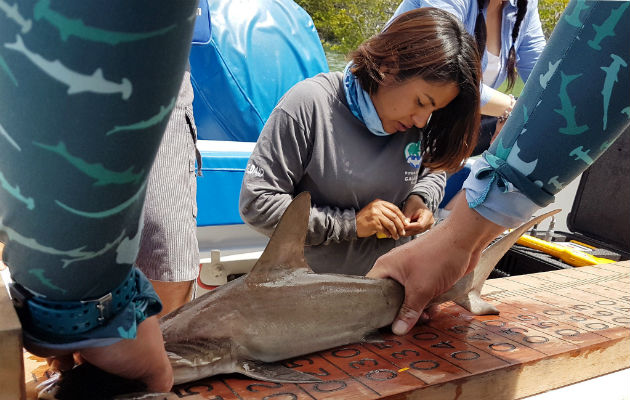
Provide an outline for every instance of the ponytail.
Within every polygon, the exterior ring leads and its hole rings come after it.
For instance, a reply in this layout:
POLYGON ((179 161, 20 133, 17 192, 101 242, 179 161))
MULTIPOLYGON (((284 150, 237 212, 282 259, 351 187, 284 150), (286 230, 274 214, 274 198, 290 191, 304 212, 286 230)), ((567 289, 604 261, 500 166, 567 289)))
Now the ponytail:
POLYGON ((480 56, 484 56, 483 55, 485 51, 487 35, 486 29, 486 25, 484 16, 483 11, 486 1, 487 0, 477 0, 478 6, 478 12, 475 23, 474 34, 480 56))
POLYGON ((508 53, 507 68, 508 78, 507 76, 508 84, 508 90, 511 90, 514 86, 516 79, 517 72, 516 71, 516 56, 515 52, 514 45, 519 33, 521 24, 523 20, 527 10, 527 6, 528 0, 517 0, 517 14, 515 24, 512 31, 512 44, 508 53))

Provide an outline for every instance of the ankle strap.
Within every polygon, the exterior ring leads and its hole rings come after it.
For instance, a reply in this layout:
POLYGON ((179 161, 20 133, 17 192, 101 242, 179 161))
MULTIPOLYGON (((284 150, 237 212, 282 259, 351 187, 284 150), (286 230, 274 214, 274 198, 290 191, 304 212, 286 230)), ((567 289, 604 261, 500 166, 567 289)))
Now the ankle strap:
POLYGON ((113 316, 127 306, 137 293, 135 274, 135 268, 132 268, 127 277, 119 286, 110 292, 98 298, 75 301, 52 301, 34 293, 16 282, 9 283, 9 288, 13 303, 23 325, 28 326, 46 335, 59 336, 70 336, 83 333, 104 324, 113 316))

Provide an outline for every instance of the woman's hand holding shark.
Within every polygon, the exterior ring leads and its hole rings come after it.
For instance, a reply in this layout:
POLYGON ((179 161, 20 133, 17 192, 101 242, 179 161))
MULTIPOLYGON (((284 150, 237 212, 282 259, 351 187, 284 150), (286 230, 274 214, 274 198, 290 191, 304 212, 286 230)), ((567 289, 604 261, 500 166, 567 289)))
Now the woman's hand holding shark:
POLYGON ((402 246, 396 248, 379 258, 367 276, 371 278, 392 278, 405 286, 405 300, 392 326, 393 333, 400 335, 406 334, 416 323, 431 300, 449 289, 460 278, 475 267, 483 249, 505 229, 485 219, 468 207, 464 196, 461 196, 456 203, 453 210, 447 219, 425 234, 402 246))

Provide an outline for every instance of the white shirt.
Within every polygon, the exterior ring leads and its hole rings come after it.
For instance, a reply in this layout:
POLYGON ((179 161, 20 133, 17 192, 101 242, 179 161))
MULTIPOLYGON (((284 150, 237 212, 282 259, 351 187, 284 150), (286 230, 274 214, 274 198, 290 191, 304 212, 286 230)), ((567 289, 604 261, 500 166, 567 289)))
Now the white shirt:
POLYGON ((500 67, 500 56, 495 55, 488 51, 486 51, 487 57, 487 63, 486 68, 483 73, 483 83, 489 86, 492 86, 496 79, 499 73, 500 67))

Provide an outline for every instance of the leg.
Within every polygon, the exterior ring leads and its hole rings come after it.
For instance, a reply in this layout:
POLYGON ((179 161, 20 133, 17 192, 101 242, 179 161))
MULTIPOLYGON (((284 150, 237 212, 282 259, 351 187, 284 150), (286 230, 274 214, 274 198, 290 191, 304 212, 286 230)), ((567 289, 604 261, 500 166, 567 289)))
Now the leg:
MULTIPOLYGON (((527 181, 534 183, 528 189, 519 185, 517 181, 507 178, 540 206, 545 206, 535 199, 536 190, 553 196, 589 166, 614 142, 630 123, 630 107, 628 96, 630 90, 628 66, 630 57, 627 39, 630 35, 630 3, 610 1, 571 1, 557 25, 540 59, 537 63, 507 123, 488 151, 497 158, 504 160, 527 181)), ((492 166, 492 156, 488 160, 492 166)))
POLYGON ((199 271, 199 254, 196 233, 196 177, 195 172, 196 144, 196 132, 192 110, 193 92, 190 80, 190 75, 187 71, 184 76, 176 104, 172 113, 149 177, 144 208, 144 226, 136 264, 151 281, 164 305, 160 317, 189 301, 192 287, 199 271))
POLYGON ((168 282, 151 280, 151 282, 163 305, 162 311, 157 316, 161 317, 175 310, 190 301, 192 296, 194 281, 168 282))
POLYGON ((16 287, 33 297, 21 308, 27 343, 38 340, 38 346, 80 350, 87 343, 102 345, 136 337, 138 324, 159 311, 160 303, 145 276, 134 267, 141 231, 141 217, 148 174, 176 99, 186 64, 197 1, 170 3, 155 7, 152 3, 115 1, 88 7, 81 1, 57 3, 23 1, 16 7, 19 17, 0 12, 0 109, 13 111, 0 114, 0 238, 4 243, 3 261, 8 265, 16 287), (34 301, 39 301, 37 310, 55 308, 66 311, 58 322, 31 318, 34 301), (70 322, 82 315, 71 310, 85 308, 94 321, 77 324, 70 322), (110 302, 105 295, 119 296, 113 289, 127 282, 128 295, 110 302), (169 54, 156 61, 154 54, 169 54))

